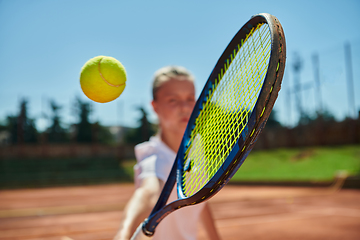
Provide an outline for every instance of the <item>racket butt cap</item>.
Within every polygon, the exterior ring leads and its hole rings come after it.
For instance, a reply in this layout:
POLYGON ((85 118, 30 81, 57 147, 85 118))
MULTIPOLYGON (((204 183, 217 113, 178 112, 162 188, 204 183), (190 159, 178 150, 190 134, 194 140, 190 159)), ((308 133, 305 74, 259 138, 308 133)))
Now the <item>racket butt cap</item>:
POLYGON ((147 230, 146 227, 147 222, 148 224, 148 219, 144 219, 146 220, 142 223, 142 230, 145 235, 149 237, 153 236, 154 235, 154 231, 151 231, 153 232, 147 230))

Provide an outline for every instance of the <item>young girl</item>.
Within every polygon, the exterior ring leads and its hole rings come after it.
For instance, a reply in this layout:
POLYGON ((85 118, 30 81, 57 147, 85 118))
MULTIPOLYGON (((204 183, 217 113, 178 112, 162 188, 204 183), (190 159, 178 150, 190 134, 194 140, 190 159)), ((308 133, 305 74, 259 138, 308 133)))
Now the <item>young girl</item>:
MULTIPOLYGON (((195 103, 195 95, 194 78, 184 67, 169 66, 160 69, 155 74, 153 82, 153 97, 152 106, 159 119, 159 131, 157 135, 152 137, 146 142, 140 144, 135 147, 135 154, 137 159, 137 163, 134 168, 135 172, 135 183, 136 189, 132 197, 125 208, 122 222, 119 230, 114 240, 128 240, 132 235, 138 226, 150 213, 158 198, 170 172, 183 136, 188 121, 195 103)), ((215 240, 219 239, 210 210, 206 202, 197 205, 186 207, 172 213, 162 220, 156 229, 153 240, 195 240, 197 236, 198 223, 201 222, 211 240, 215 240)), ((169 202, 176 200, 176 188, 174 188, 169 198, 169 202)))

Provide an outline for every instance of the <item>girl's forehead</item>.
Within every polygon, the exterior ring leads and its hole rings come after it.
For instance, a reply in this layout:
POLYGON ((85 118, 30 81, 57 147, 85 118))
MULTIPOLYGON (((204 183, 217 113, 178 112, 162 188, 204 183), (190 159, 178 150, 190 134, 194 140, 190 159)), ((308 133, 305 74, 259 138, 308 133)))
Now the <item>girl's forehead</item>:
POLYGON ((161 86, 159 86, 157 93, 158 97, 160 95, 167 95, 188 93, 189 94, 194 94, 195 90, 194 83, 190 80, 186 79, 186 77, 182 78, 184 79, 174 78, 170 79, 167 81, 162 83, 161 86))
POLYGON ((164 89, 169 89, 176 90, 179 88, 194 88, 194 83, 190 80, 185 77, 179 77, 177 78, 172 78, 164 82, 159 86, 159 90, 164 89))

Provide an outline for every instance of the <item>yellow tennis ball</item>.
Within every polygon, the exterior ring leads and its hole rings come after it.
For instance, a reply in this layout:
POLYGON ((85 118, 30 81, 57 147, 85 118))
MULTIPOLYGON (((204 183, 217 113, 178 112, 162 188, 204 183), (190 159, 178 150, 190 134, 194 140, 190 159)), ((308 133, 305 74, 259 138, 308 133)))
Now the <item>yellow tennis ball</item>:
POLYGON ((102 56, 97 56, 87 61, 84 65, 81 70, 80 79, 80 83, 82 90, 87 97, 96 102, 103 103, 109 102, 114 100, 120 96, 124 89, 126 85, 126 71, 123 65, 119 61, 112 57, 102 56))

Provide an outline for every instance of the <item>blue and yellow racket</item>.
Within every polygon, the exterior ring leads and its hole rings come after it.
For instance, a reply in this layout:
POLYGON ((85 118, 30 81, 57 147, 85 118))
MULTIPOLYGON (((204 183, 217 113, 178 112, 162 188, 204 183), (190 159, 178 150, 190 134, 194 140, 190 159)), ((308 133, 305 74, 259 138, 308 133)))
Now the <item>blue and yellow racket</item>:
POLYGON ((204 87, 200 96, 196 103, 181 143, 178 153, 170 174, 156 205, 149 216, 138 229, 143 231, 145 235, 149 236, 153 235, 156 227, 168 214, 183 207, 200 203, 210 198, 220 190, 231 178, 242 164, 250 152, 266 123, 278 95, 280 88, 285 66, 286 50, 284 33, 281 25, 277 18, 269 14, 263 13, 254 16, 242 27, 231 41, 218 61, 204 87), (167 200, 176 182, 178 199, 166 205, 167 200))

